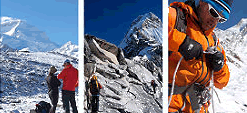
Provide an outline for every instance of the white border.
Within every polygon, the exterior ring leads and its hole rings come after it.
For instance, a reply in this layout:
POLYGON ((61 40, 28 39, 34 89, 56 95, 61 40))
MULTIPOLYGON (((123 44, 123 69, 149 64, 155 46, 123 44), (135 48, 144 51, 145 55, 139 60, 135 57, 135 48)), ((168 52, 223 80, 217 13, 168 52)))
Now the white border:
MULTIPOLYGON (((84 0, 78 0, 78 35, 79 53, 79 69, 79 89, 78 87, 79 95, 78 110, 79 113, 84 113, 84 86, 85 88, 84 79, 84 38, 84 0)), ((168 0, 163 0, 162 5, 162 9, 163 31, 163 72, 163 113, 168 113, 168 109, 167 105, 168 99, 168 0)))
POLYGON ((85 88, 84 79, 84 0, 78 0, 78 38, 79 54, 79 64, 78 68, 79 72, 79 85, 78 89, 79 95, 79 101, 77 105, 78 109, 78 113, 84 113, 84 86, 85 88))
POLYGON ((163 79, 162 77, 163 81, 163 113, 168 113, 168 103, 167 105, 168 101, 168 0, 163 0, 163 4, 162 8, 163 12, 162 21, 163 19, 163 36, 162 34, 163 38, 163 79))

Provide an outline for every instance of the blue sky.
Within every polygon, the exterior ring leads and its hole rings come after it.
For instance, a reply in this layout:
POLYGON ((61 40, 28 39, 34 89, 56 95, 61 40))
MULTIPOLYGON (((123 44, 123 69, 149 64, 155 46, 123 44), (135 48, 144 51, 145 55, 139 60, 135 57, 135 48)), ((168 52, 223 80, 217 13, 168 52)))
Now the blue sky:
POLYGON ((104 39, 107 41, 117 45, 121 42, 130 27, 132 21, 140 15, 142 15, 146 13, 151 12, 153 13, 161 19, 162 19, 162 0, 84 0, 85 22, 85 34, 90 34, 102 39, 104 39))
MULTIPOLYGON (((217 27, 224 30, 235 25, 243 18, 247 18, 247 10, 243 10, 246 6, 246 4, 247 2, 243 0, 233 0, 232 9, 233 9, 231 13, 228 21, 224 23, 220 24, 217 25, 217 27)), ((175 1, 187 1, 185 0, 169 0, 169 1, 168 5, 169 4, 175 1)))
POLYGON ((52 41, 60 45, 62 45, 67 42, 70 41, 75 44, 78 44, 78 0, 1 0, 1 16, 7 16, 24 20, 26 20, 28 24, 32 25, 36 27, 40 30, 46 32, 46 34, 50 39, 52 41))

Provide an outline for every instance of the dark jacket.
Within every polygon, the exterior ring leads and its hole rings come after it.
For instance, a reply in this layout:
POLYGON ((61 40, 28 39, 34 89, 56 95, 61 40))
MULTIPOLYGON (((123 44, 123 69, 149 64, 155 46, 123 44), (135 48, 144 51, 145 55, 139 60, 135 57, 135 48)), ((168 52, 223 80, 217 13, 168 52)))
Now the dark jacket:
POLYGON ((102 90, 102 87, 100 83, 96 80, 97 82, 96 83, 98 84, 97 88, 98 86, 98 91, 93 89, 92 80, 91 80, 89 84, 90 88, 90 92, 92 95, 93 96, 99 96, 100 90, 101 88, 102 90))
POLYGON ((51 74, 47 76, 46 81, 48 85, 48 93, 58 93, 58 88, 61 84, 61 83, 54 74, 51 74))

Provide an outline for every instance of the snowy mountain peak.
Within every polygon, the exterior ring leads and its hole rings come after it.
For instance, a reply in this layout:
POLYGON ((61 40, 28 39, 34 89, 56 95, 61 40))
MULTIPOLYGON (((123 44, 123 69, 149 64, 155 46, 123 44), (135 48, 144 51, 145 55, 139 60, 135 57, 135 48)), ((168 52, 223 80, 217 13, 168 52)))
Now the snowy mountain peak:
POLYGON ((215 29, 215 34, 219 37, 220 37, 222 41, 221 42, 222 45, 225 46, 225 50, 227 51, 231 51, 232 52, 236 50, 237 49, 242 50, 240 51, 245 51, 247 52, 245 48, 247 47, 247 37, 246 39, 247 35, 247 18, 243 18, 238 22, 239 23, 225 30, 217 29, 215 29))
MULTIPOLYGON (((154 14, 152 12, 148 12, 150 13, 147 13, 143 15, 138 16, 133 22, 132 21, 131 27, 138 23, 141 24, 143 24, 149 22, 153 23, 154 25, 157 24, 159 24, 155 27, 159 26, 160 23, 161 25, 161 20, 154 14)), ((141 26, 140 24, 139 27, 145 27, 145 25, 141 26)))
POLYGON ((228 29, 226 29, 233 32, 237 32, 237 33, 243 30, 247 25, 247 18, 243 18, 237 23, 239 24, 237 24, 232 27, 231 27, 228 29))
POLYGON ((152 42, 155 41, 157 43, 162 43, 162 23, 160 19, 157 16, 150 12, 143 15, 138 16, 132 23, 130 29, 125 36, 125 37, 121 43, 120 43, 119 47, 123 48, 127 46, 126 43, 128 43, 131 39, 129 38, 133 37, 136 41, 138 44, 139 40, 145 39, 144 40, 152 42))
POLYGON ((36 27, 27 23, 26 21, 19 19, 15 19, 11 17, 1 17, 1 32, 2 44, 5 44, 14 49, 16 49, 20 50, 24 48, 29 48, 31 52, 32 51, 48 51, 53 50, 53 49, 58 47, 58 45, 53 42, 51 42, 45 32, 41 31, 36 27))
POLYGON ((15 19, 11 17, 1 17, 1 24, 7 23, 7 22, 20 21, 20 19, 15 19))
MULTIPOLYGON (((148 57, 149 60, 156 59, 155 56, 161 56, 162 50, 162 23, 160 19, 157 16, 150 12, 143 15, 138 16, 132 23, 130 28, 125 37, 122 41, 118 47, 123 49, 124 53, 124 55, 128 58, 132 58, 136 56, 144 56, 148 57)), ((160 64, 155 64, 160 66, 162 66, 160 64)), ((158 58, 160 61, 161 59, 161 57, 160 58, 160 59, 158 58)), ((156 62, 158 63, 158 61, 153 61, 156 62)))
POLYGON ((78 56, 78 45, 72 44, 72 42, 70 41, 66 43, 62 46, 61 47, 61 48, 54 49, 53 52, 58 53, 65 55, 71 56, 77 58, 78 56))
POLYGON ((64 46, 68 47, 72 45, 73 45, 71 41, 69 41, 63 45, 64 48, 64 46))
POLYGON ((16 19, 9 17, 1 17, 1 24, 2 28, 1 31, 4 35, 5 34, 9 36, 12 36, 15 31, 16 27, 18 27, 21 21, 20 19, 16 19))

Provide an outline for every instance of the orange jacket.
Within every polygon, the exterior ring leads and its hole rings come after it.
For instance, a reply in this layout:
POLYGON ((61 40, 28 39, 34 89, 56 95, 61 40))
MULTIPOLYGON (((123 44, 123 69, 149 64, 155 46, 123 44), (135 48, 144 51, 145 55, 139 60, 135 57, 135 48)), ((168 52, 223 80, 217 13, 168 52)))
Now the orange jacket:
POLYGON ((75 91, 75 88, 78 83, 78 70, 75 68, 70 64, 71 65, 66 66, 62 71, 57 77, 59 79, 63 79, 63 88, 61 89, 71 91, 75 91))
MULTIPOLYGON (((203 51, 207 50, 208 45, 209 46, 216 46, 213 44, 215 44, 212 34, 213 36, 213 28, 204 32, 207 37, 208 37, 208 42, 203 33, 203 32, 195 20, 199 20, 196 14, 193 10, 192 7, 182 2, 175 2, 169 5, 172 6, 176 6, 182 9, 184 9, 183 12, 188 15, 186 15, 187 26, 186 33, 181 32, 174 28, 176 21, 176 19, 177 13, 175 8, 169 7, 169 14, 168 18, 169 22, 168 26, 169 44, 168 50, 173 52, 169 55, 169 84, 172 84, 173 75, 178 62, 182 56, 178 51, 179 47, 182 43, 187 35, 192 39, 196 41, 202 45, 203 49, 203 51)), ((203 59, 197 60, 193 59, 188 61, 182 60, 178 70, 176 74, 175 81, 175 85, 180 87, 183 86, 187 86, 192 84, 196 82, 196 83, 200 83, 202 85, 208 86, 211 78, 212 70, 208 68, 207 67, 205 55, 203 55, 203 59)), ((224 57, 224 65, 220 71, 216 72, 213 73, 214 78, 214 83, 215 87, 221 89, 226 86, 229 80, 230 74, 228 67, 226 63, 226 58, 225 53, 218 40, 218 44, 217 49, 221 51, 223 53, 224 57)), ((183 107, 185 101, 182 94, 173 94, 171 102, 169 108, 169 112, 173 112, 177 111, 183 107)), ((190 104, 191 104, 188 96, 186 96, 187 101, 186 102, 185 108, 182 110, 185 112, 189 112, 189 113, 193 112, 193 111, 190 104)))

